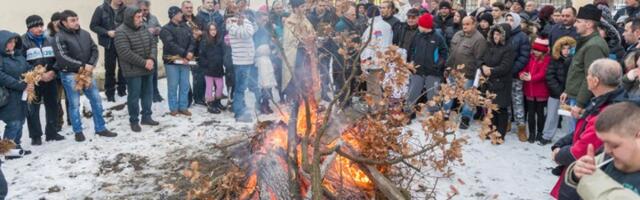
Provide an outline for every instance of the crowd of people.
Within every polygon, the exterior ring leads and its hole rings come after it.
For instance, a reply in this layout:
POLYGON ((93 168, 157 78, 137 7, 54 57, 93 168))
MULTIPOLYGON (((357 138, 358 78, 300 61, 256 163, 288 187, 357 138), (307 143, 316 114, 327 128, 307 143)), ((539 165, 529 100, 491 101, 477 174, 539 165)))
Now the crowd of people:
POLYGON ((468 129, 473 121, 493 111, 493 125, 503 138, 510 132, 517 134, 519 141, 546 145, 551 144, 564 119, 570 132, 552 145, 552 158, 559 166, 552 172, 560 177, 551 194, 554 198, 567 199, 598 197, 621 188, 629 188, 634 193, 617 195, 637 195, 640 184, 637 154, 640 135, 637 119, 638 104, 618 102, 640 97, 640 3, 636 0, 628 0, 624 9, 618 10, 614 17, 607 1, 597 0, 578 9, 568 6, 557 8, 550 5, 539 6, 535 1, 511 0, 492 2, 482 1, 478 8, 469 14, 446 0, 412 4, 407 0, 384 1, 377 5, 369 3, 349 3, 337 6, 327 1, 308 3, 303 0, 292 0, 286 5, 279 1, 251 10, 245 0, 230 1, 224 10, 218 0, 202 0, 202 6, 194 10, 193 2, 185 1, 168 9, 169 22, 163 26, 151 12, 150 0, 138 0, 128 4, 120 0, 106 0, 94 10, 89 29, 98 36, 98 43, 79 24, 80 17, 72 10, 56 11, 46 27, 42 17, 33 15, 26 18, 27 32, 21 35, 5 30, 0 31, 0 119, 6 124, 3 138, 15 141, 17 153, 5 158, 14 159, 32 153, 21 146, 22 128, 26 121, 32 145, 42 145, 42 135, 49 141, 65 140, 61 133, 65 119, 72 128, 75 140, 81 142, 85 140, 81 119, 80 95, 84 94, 89 99, 96 136, 117 137, 106 125, 103 115, 102 99, 94 78, 88 87, 77 87, 77 74, 93 73, 100 56, 104 57, 105 77, 104 88, 107 102, 115 102, 115 95, 126 97, 131 131, 140 133, 142 126, 160 125, 153 119, 151 105, 165 100, 158 90, 158 62, 164 62, 168 87, 166 97, 171 117, 191 116, 190 106, 206 106, 209 113, 217 114, 230 110, 238 122, 253 122, 252 113, 245 104, 247 89, 255 95, 256 113, 271 114, 274 94, 284 103, 291 102, 297 94, 314 86, 307 81, 312 71, 319 74, 319 99, 329 101, 336 97, 345 108, 354 102, 339 93, 343 87, 380 98, 385 80, 384 69, 375 58, 394 44, 406 60, 420 66, 396 95, 408 113, 414 112, 417 102, 425 102, 436 96, 440 83, 453 84, 449 72, 458 68, 465 73, 465 88, 474 87, 497 94, 494 100, 499 110, 491 111, 451 102, 443 106, 446 110, 461 109, 460 129, 468 129), (39 65, 47 68, 38 85, 21 81, 21 75, 39 65), (611 175, 610 190, 588 189, 580 184, 604 179, 611 175), (602 172, 593 166, 604 157, 613 157, 613 165, 605 163, 602 172), (23 97, 26 92, 35 92, 40 99, 29 104, 23 97), (365 76, 367 80, 348 79, 352 71, 365 76), (40 105, 45 109, 44 134, 40 117, 40 105), (474 84, 480 75, 487 80, 480 85, 474 84), (607 155, 594 157, 601 148, 607 155), (362 53, 357 52, 363 44, 367 45, 362 53), (558 111, 567 109, 567 115, 560 115, 558 111), (157 52, 162 40, 162 56, 157 52), (98 45, 105 49, 99 56, 98 45), (627 150, 618 150, 623 144, 627 150), (346 43, 358 45, 342 46, 346 43))

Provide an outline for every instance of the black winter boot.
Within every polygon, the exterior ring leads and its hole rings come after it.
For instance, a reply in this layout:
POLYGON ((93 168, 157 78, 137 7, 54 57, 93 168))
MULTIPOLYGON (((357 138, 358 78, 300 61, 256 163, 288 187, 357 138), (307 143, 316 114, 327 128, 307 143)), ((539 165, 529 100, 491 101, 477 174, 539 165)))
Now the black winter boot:
POLYGON ((528 139, 529 144, 530 143, 534 143, 536 141, 537 135, 535 132, 531 133, 530 131, 528 139))
POLYGON ((461 120, 459 127, 460 129, 465 130, 469 128, 469 124, 471 119, 467 117, 462 117, 461 120))
POLYGON ((207 110, 209 113, 216 114, 220 114, 221 112, 220 110, 216 104, 217 101, 221 101, 219 100, 213 100, 215 101, 209 102, 207 104, 207 110))
POLYGON ((226 108, 223 104, 222 106, 221 99, 218 99, 214 101, 213 104, 214 104, 213 106, 217 108, 221 111, 225 111, 226 109, 226 108))

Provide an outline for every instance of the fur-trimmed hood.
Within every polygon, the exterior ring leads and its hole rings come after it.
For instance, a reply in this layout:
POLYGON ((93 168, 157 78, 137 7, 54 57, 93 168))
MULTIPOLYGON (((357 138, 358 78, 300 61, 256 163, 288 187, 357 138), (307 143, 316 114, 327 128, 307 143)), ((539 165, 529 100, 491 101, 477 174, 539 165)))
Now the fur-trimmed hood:
POLYGON ((559 59, 561 55, 562 47, 566 45, 570 45, 573 48, 575 48, 577 44, 577 41, 571 37, 567 36, 565 36, 560 38, 553 44, 552 51, 552 56, 554 60, 558 60, 559 59))
POLYGON ((505 45, 509 38, 511 34, 511 27, 509 24, 505 23, 500 23, 502 24, 497 24, 491 27, 486 38, 491 44, 498 45, 505 45), (495 42, 493 40, 493 33, 495 32, 497 31, 503 35, 503 36, 500 42, 502 44, 495 44, 495 42))

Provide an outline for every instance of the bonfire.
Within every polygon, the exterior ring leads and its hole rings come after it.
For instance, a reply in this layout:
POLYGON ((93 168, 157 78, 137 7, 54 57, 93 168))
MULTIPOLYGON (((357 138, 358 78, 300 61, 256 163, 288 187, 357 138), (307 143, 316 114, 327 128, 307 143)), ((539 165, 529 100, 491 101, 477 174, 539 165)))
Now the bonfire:
MULTIPOLYGON (((378 52, 378 63, 382 63, 384 70, 383 83, 383 97, 374 99, 370 94, 353 92, 349 83, 338 89, 335 97, 341 96, 350 99, 355 96, 360 96, 361 102, 366 109, 351 109, 336 97, 330 102, 319 102, 320 83, 317 56, 306 57, 303 66, 309 77, 301 77, 305 81, 296 85, 298 91, 304 91, 293 98, 292 103, 277 106, 280 116, 278 120, 258 122, 254 132, 248 137, 238 137, 221 142, 215 148, 222 153, 224 172, 200 172, 197 165, 186 168, 185 175, 194 186, 187 192, 187 199, 392 199, 435 198, 439 178, 449 178, 453 173, 450 167, 454 164, 462 162, 462 148, 469 137, 460 135, 457 130, 459 122, 458 110, 444 110, 444 104, 454 100, 474 106, 485 107, 489 112, 482 121, 478 137, 491 139, 492 144, 501 143, 499 135, 491 125, 491 111, 497 108, 492 102, 495 95, 473 88, 465 89, 463 84, 466 80, 460 69, 451 69, 450 76, 455 80, 455 84, 442 84, 438 95, 425 104, 415 105, 404 105, 403 95, 408 78, 417 66, 406 62, 396 47, 391 47, 385 52, 378 52), (421 116, 413 123, 420 123, 421 129, 411 130, 406 127, 411 122, 406 107, 416 107, 421 116), (437 174, 435 181, 426 181, 433 174, 437 174)), ((348 73, 347 83, 354 81, 362 84, 363 77, 358 77, 354 66, 359 62, 358 55, 369 41, 363 41, 362 45, 355 42, 355 35, 337 34, 334 40, 339 44, 338 54, 344 58, 340 64, 348 73)), ((318 48, 313 37, 298 35, 309 55, 315 55, 318 48)), ((278 40, 273 40, 284 60, 295 58, 286 58, 282 53, 282 46, 278 40)), ((447 197, 453 197, 459 193, 452 185, 447 197)), ((346 2, 338 1, 339 6, 346 2)))
MULTIPOLYGON (((193 181, 195 186, 189 193, 189 199, 383 199, 407 199, 436 194, 425 194, 425 188, 416 187, 412 175, 423 174, 427 171, 441 174, 443 178, 449 177, 452 173, 449 167, 454 163, 462 162, 462 147, 468 138, 456 134, 457 123, 456 110, 449 112, 442 108, 447 101, 456 99, 461 102, 492 109, 496 107, 490 102, 494 95, 473 89, 465 90, 461 84, 443 85, 439 95, 426 104, 420 105, 425 111, 427 106, 438 106, 440 110, 425 113, 419 121, 423 128, 418 132, 407 131, 405 127, 410 121, 406 113, 402 112, 403 105, 394 100, 392 91, 385 91, 385 96, 381 102, 367 102, 369 107, 384 106, 385 109, 372 109, 364 113, 354 110, 331 111, 334 104, 324 105, 316 101, 313 94, 305 94, 288 109, 283 109, 284 114, 278 121, 266 121, 258 123, 254 135, 249 138, 240 139, 219 146, 232 163, 226 174, 215 177, 202 176, 208 172, 198 172, 197 166, 192 166, 184 174, 193 181), (415 136, 422 133, 422 137, 415 136)), ((484 138, 489 137, 493 143, 501 143, 494 127, 490 126, 490 113, 483 121, 479 136, 484 138)), ((451 74, 461 82, 465 76, 455 69, 451 74)), ((413 71, 400 68, 396 73, 410 73, 413 71)), ((453 186, 449 196, 457 195, 457 191, 453 186)), ((407 74, 400 74, 395 77, 406 78, 407 74)), ((392 90, 396 87, 386 87, 386 90, 392 90)), ((398 56, 394 52, 386 55, 398 56)), ((394 63, 401 66, 407 63, 394 63)), ((428 188, 436 188, 435 184, 428 188)))

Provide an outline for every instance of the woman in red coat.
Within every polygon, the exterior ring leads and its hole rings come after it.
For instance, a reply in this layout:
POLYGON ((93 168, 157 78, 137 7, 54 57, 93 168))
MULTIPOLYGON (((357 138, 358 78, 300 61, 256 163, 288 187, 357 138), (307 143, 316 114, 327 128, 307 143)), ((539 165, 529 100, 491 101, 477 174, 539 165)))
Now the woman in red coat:
POLYGON ((525 105, 528 112, 528 121, 529 133, 528 142, 533 143, 537 140, 541 140, 545 121, 545 115, 544 110, 546 106, 549 95, 545 77, 548 66, 551 62, 551 58, 548 54, 549 49, 548 46, 548 39, 537 38, 532 46, 532 51, 529 62, 519 74, 519 78, 524 82, 523 86, 523 90, 526 101, 525 105))

